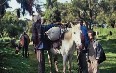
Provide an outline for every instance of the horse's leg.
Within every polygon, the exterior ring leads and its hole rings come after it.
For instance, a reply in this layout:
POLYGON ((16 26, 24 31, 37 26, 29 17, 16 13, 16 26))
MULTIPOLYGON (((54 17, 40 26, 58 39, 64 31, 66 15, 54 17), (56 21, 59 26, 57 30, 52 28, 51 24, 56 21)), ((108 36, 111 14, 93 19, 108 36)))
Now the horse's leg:
POLYGON ((29 57, 29 43, 27 46, 27 57, 29 57))
POLYGON ((66 73, 66 67, 67 55, 63 55, 63 73, 66 73))
POLYGON ((22 50, 22 57, 24 57, 24 53, 25 49, 23 45, 22 50))
POLYGON ((69 58, 68 63, 68 65, 69 73, 71 73, 71 68, 72 70, 71 66, 72 56, 74 55, 69 55, 68 60, 69 58))
POLYGON ((55 68, 56 72, 58 72, 58 65, 57 67, 58 61, 57 62, 58 58, 58 55, 56 54, 54 58, 55 68))
POLYGON ((82 73, 81 69, 80 60, 80 50, 78 48, 77 53, 77 58, 78 68, 78 72, 81 73, 82 73))
POLYGON ((58 61, 58 49, 56 48, 51 48, 50 51, 54 57, 54 63, 53 63, 55 67, 55 72, 58 72, 58 65, 57 67, 58 61))
POLYGON ((52 55, 50 51, 48 51, 48 57, 50 68, 50 73, 54 72, 52 71, 53 69, 52 64, 53 66, 52 59, 52 55))
POLYGON ((71 73, 71 61, 69 59, 68 63, 68 67, 69 73, 71 73))
POLYGON ((25 48, 25 56, 27 59, 28 55, 28 45, 26 43, 25 48))
POLYGON ((50 59, 50 55, 49 51, 47 51, 48 55, 48 63, 51 64, 50 59))

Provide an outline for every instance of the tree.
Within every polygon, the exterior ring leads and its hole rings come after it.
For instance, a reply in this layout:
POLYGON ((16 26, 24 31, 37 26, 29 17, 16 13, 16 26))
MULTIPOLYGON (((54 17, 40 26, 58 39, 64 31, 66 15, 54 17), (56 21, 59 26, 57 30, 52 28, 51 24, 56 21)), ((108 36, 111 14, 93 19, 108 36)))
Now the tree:
POLYGON ((0 0, 0 19, 3 17, 6 11, 6 10, 4 9, 9 8, 8 1, 10 0, 0 0))
POLYGON ((61 13, 59 9, 58 8, 58 4, 57 0, 46 0, 46 3, 47 1, 45 8, 46 6, 46 9, 44 13, 44 19, 45 17, 48 21, 49 22, 57 22, 61 21, 61 13))
POLYGON ((116 7, 115 3, 116 5, 116 1, 112 0, 113 1, 101 1, 99 4, 99 11, 98 9, 99 12, 97 14, 97 18, 96 18, 98 23, 103 24, 104 23, 108 24, 108 26, 112 26, 114 28, 115 27, 115 23, 116 17, 115 18, 116 12, 115 7, 116 7), (102 20, 102 23, 101 22, 102 20))
POLYGON ((18 37, 24 30, 25 32, 25 29, 27 26, 26 27, 27 23, 26 21, 18 20, 17 16, 11 12, 6 12, 6 13, 1 20, 0 25, 1 26, 0 29, 0 36, 2 37, 7 36, 12 38, 13 37, 18 37))

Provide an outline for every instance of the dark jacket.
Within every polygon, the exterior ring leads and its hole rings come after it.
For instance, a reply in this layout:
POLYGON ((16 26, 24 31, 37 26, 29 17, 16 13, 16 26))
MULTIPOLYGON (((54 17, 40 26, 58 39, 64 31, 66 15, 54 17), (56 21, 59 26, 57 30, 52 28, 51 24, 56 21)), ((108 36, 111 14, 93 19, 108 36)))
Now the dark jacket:
POLYGON ((86 26, 81 26, 81 30, 84 37, 84 42, 85 46, 88 46, 89 42, 88 32, 87 34, 88 30, 86 26))
MULTIPOLYGON (((98 59, 98 62, 99 64, 106 60, 106 57, 103 49, 101 45, 98 41, 94 40, 94 41, 90 43, 88 47, 89 51, 88 52, 88 56, 92 56, 90 57, 94 56, 95 59, 98 59)), ((93 59, 93 58, 92 57, 92 59, 93 59)))
POLYGON ((41 35, 40 37, 41 24, 36 22, 37 23, 33 23, 32 28, 32 40, 35 45, 37 45, 40 41, 41 35))

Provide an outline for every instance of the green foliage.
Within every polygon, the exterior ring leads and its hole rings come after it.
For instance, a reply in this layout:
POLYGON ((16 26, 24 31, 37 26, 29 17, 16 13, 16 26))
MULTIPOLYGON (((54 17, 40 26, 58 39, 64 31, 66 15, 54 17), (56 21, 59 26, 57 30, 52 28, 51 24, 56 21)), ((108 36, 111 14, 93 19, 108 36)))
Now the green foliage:
POLYGON ((11 1, 9 0, 0 0, 0 19, 3 17, 6 12, 6 10, 4 9, 9 8, 9 6, 8 1, 11 1))
POLYGON ((96 19, 99 24, 103 24, 104 23, 108 24, 108 25, 113 27, 114 28, 115 27, 116 13, 115 7, 116 7, 114 4, 116 3, 116 1, 112 0, 113 1, 101 1, 98 5, 99 8, 98 11, 96 19))
MULTIPOLYGON (((52 9, 51 7, 47 9, 46 10, 44 13, 46 19, 50 20, 51 21, 55 21, 55 19, 56 17, 57 19, 56 14, 61 13, 61 18, 63 23, 64 22, 73 21, 74 20, 76 16, 74 16, 72 4, 70 3, 61 3, 57 2, 57 0, 54 1, 56 2, 53 2, 54 7, 52 9), (57 11, 58 9, 58 13, 56 13, 53 11, 57 11)), ((60 18, 60 15, 59 16, 60 18)))
POLYGON ((51 9, 46 9, 45 13, 43 14, 45 14, 44 17, 45 18, 46 18, 49 22, 51 17, 52 11, 51 9))
POLYGON ((99 35, 98 35, 100 39, 104 39, 105 38, 106 39, 115 39, 116 37, 116 28, 107 28, 109 29, 105 28, 104 29, 102 28, 96 28, 98 29, 94 29, 94 30, 99 32, 99 35), (112 35, 110 35, 110 30, 112 33, 112 35), (103 37, 104 37, 104 38, 100 38, 103 37))
POLYGON ((18 20, 17 16, 15 15, 11 12, 7 12, 0 21, 1 21, 0 24, 1 28, 0 26, 0 36, 2 37, 5 36, 3 37, 7 36, 12 37, 17 37, 18 36, 25 30, 27 23, 26 21, 18 20))

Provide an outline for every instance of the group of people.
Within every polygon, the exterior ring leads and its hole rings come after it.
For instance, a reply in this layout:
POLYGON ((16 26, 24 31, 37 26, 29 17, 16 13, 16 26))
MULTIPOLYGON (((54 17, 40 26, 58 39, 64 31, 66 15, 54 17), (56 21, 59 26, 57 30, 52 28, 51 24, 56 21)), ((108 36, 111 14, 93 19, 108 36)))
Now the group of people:
MULTIPOLYGON (((106 58, 105 54, 101 45, 95 38, 95 32, 92 30, 88 30, 88 29, 85 24, 84 25, 82 20, 80 21, 79 21, 81 26, 82 36, 81 35, 82 39, 81 37, 82 43, 82 48, 80 52, 78 54, 78 61, 79 69, 79 73, 99 73, 99 69, 98 68, 99 64, 105 60, 106 58)), ((32 35, 33 43, 36 49, 37 56, 39 68, 38 73, 45 73, 45 61, 44 54, 44 50, 42 49, 44 45, 42 42, 41 37, 42 39, 42 34, 40 32, 42 31, 40 31, 42 26, 41 25, 41 18, 39 17, 40 18, 35 18, 37 19, 34 23, 32 27, 33 28, 32 35)), ((49 25, 48 24, 48 29, 52 26, 57 26, 57 24, 53 23, 55 24, 49 25)))

